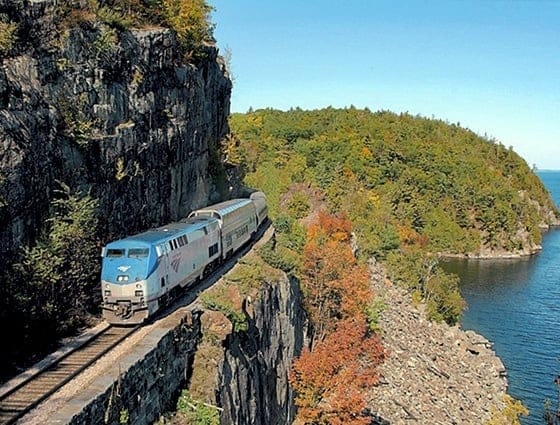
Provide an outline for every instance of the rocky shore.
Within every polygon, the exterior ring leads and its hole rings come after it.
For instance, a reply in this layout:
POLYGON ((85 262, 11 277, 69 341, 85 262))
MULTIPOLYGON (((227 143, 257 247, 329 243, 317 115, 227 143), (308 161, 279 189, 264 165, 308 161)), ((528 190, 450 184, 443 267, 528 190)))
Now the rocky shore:
POLYGON ((371 391, 370 404, 372 411, 392 424, 482 424, 490 418, 492 410, 501 409, 507 386, 506 369, 492 349, 492 345, 488 340, 472 331, 463 331, 460 327, 430 322, 425 317, 422 305, 414 306, 407 292, 388 281, 380 267, 372 265, 373 283, 377 296, 383 300, 386 307, 382 316, 383 342, 390 355, 380 368, 381 382, 371 391))

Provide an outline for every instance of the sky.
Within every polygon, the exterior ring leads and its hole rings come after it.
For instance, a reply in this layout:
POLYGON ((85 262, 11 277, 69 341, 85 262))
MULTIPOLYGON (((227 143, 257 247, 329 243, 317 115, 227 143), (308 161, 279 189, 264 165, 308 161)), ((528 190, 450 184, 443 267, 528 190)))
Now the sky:
POLYGON ((560 0, 285 0, 281 1, 233 0, 208 0, 214 8, 212 19, 216 27, 214 32, 221 54, 228 57, 234 84, 231 101, 232 113, 268 107, 283 110, 292 108, 315 109, 326 107, 355 107, 408 113, 455 123, 513 148, 530 165, 542 169, 560 169, 560 0))

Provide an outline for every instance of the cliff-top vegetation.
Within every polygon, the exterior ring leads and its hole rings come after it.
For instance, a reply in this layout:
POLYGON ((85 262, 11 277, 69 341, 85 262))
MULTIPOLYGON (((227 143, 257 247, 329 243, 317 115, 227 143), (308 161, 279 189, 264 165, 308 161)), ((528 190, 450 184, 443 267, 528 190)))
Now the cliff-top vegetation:
POLYGON ((175 33, 179 42, 188 54, 197 57, 203 53, 202 45, 214 41, 213 34, 214 25, 210 22, 210 14, 213 9, 205 0, 152 0, 148 1, 136 0, 89 0, 81 3, 62 3, 57 10, 63 28, 69 28, 87 22, 101 22, 113 29, 119 31, 134 27, 141 28, 160 26, 172 29, 175 33))

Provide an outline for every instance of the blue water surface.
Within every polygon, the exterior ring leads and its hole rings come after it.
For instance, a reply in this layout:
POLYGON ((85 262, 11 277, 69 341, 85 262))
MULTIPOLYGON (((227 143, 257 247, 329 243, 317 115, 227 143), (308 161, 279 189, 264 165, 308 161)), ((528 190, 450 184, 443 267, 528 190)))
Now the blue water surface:
MULTIPOLYGON (((521 420, 524 425, 544 424, 542 417, 544 400, 549 399, 555 407, 558 400, 558 388, 553 382, 560 372, 560 229, 552 229, 544 235, 542 252, 535 256, 524 260, 486 260, 452 261, 444 265, 445 269, 457 273, 461 278, 461 291, 468 304, 468 309, 463 316, 462 325, 464 329, 472 329, 493 341, 496 353, 500 356, 508 371, 509 393, 523 402, 530 409, 530 416, 521 420)), ((560 171, 538 173, 540 177, 550 192, 557 205, 560 205, 560 171)))

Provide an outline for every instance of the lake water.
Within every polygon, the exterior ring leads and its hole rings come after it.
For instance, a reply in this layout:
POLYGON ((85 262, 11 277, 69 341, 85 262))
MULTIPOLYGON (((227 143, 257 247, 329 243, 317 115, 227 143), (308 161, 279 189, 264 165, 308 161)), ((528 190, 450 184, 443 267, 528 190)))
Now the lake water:
MULTIPOLYGON (((533 257, 522 260, 496 260, 454 261, 445 265, 445 269, 457 273, 462 278, 461 291, 469 306, 462 319, 463 329, 472 329, 494 342, 495 351, 501 358, 508 372, 509 392, 512 396, 521 400, 530 409, 530 416, 521 420, 526 425, 544 424, 542 417, 544 399, 549 399, 555 407, 558 399, 558 387, 552 382, 560 373, 560 230, 556 229, 545 233, 543 241, 543 251, 533 257)), ((538 173, 558 206, 560 204, 560 171, 538 173)))

